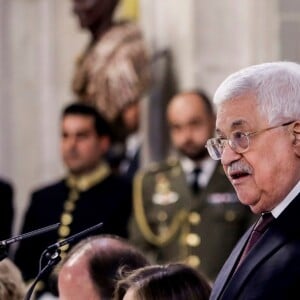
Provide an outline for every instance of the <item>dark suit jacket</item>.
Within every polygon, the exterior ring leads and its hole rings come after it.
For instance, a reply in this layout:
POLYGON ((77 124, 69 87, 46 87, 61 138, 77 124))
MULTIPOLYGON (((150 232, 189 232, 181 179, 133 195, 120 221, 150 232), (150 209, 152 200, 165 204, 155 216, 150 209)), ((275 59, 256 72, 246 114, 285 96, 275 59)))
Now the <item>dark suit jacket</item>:
POLYGON ((300 291, 299 287, 300 281, 300 220, 299 216, 300 208, 300 193, 298 195, 274 222, 250 251, 234 274, 232 276, 232 271, 251 232, 251 228, 245 233, 232 252, 219 274, 215 282, 210 299, 213 300, 220 299, 225 300, 248 300, 252 299, 273 300, 285 300, 300 299, 300 291))
MULTIPOLYGON (((72 215, 73 220, 70 226, 71 231, 70 235, 74 234, 100 222, 103 222, 103 227, 92 234, 97 234, 104 233, 115 234, 123 237, 127 237, 127 223, 131 210, 131 189, 129 185, 118 177, 114 175, 110 175, 86 191, 80 193, 80 197, 76 202, 76 208, 72 215)), ((65 201, 68 197, 69 190, 64 179, 54 184, 39 190, 33 193, 29 207, 26 214, 22 230, 23 233, 59 222, 62 214, 65 201)), ((15 255, 15 262, 20 268, 26 281, 37 276, 40 255, 46 247, 53 243, 57 242, 59 236, 57 231, 53 231, 21 242, 20 243, 15 255)))
POLYGON ((0 240, 2 240, 7 239, 11 237, 13 220, 14 215, 13 196, 13 188, 11 184, 2 180, 0 180, 0 240))

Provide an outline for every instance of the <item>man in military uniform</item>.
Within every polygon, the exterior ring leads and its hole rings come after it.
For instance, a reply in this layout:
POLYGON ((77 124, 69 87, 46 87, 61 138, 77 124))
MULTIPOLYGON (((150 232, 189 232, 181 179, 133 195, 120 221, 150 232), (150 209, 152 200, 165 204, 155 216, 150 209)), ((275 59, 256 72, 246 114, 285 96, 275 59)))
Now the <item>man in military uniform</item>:
MULTIPOLYGON (((131 210, 131 188, 129 184, 116 175, 112 174, 108 165, 104 159, 110 145, 110 131, 107 122, 93 107, 83 104, 74 103, 66 107, 63 112, 61 122, 61 151, 63 160, 68 170, 68 176, 57 182, 34 192, 32 195, 29 207, 26 213, 22 231, 23 233, 58 222, 62 223, 57 231, 49 233, 30 239, 21 242, 16 252, 15 261, 20 268, 26 281, 35 278, 38 272, 40 254, 46 247, 56 242, 98 223, 102 222, 104 226, 100 229, 100 233, 107 233, 127 237, 127 224, 131 210)), ((68 245, 62 249, 62 256, 68 249, 68 245)))
POLYGON ((169 126, 171 140, 177 155, 172 156, 162 163, 156 163, 138 172, 134 180, 134 219, 132 223, 131 239, 138 246, 144 250, 153 262, 164 263, 172 261, 184 261, 190 265, 201 270, 213 281, 224 262, 238 239, 252 221, 252 215, 249 209, 239 203, 238 199, 231 185, 227 179, 220 164, 210 158, 205 147, 206 140, 214 134, 215 115, 210 101, 204 92, 192 91, 178 94, 171 99, 167 108, 167 119, 169 126))

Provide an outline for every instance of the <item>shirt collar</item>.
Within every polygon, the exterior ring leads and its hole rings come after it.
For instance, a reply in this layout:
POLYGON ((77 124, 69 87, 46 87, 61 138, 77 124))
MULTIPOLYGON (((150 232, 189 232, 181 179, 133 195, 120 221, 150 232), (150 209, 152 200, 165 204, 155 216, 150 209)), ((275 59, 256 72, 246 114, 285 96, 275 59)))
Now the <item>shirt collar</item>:
POLYGON ((208 183, 216 167, 217 161, 212 160, 210 157, 207 157, 202 160, 197 164, 193 161, 187 157, 182 156, 180 159, 180 162, 182 166, 182 168, 184 172, 187 176, 192 173, 195 167, 199 167, 201 168, 201 172, 199 178, 200 187, 201 186, 206 186, 208 183))
POLYGON ((276 218, 281 214, 284 210, 292 201, 300 192, 300 179, 298 182, 288 194, 275 208, 271 211, 273 216, 276 218))
POLYGON ((126 140, 126 155, 129 157, 133 157, 135 153, 136 153, 142 142, 142 138, 139 132, 135 132, 128 136, 126 140))

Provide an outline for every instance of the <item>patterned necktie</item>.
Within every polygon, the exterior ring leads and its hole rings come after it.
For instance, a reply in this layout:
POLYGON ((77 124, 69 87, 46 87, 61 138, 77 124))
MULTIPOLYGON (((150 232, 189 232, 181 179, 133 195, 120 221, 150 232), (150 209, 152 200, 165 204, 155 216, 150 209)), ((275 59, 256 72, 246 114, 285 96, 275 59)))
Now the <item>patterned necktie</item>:
POLYGON ((246 245, 239 261, 238 266, 240 265, 243 260, 250 250, 254 245, 267 229, 270 224, 274 219, 272 213, 268 212, 264 213, 263 213, 258 221, 254 227, 254 228, 251 233, 250 237, 246 245))
POLYGON ((202 168, 196 167, 195 167, 192 173, 193 177, 192 178, 191 187, 194 194, 198 194, 200 190, 200 187, 198 181, 199 174, 200 174, 202 170, 200 169, 202 168))

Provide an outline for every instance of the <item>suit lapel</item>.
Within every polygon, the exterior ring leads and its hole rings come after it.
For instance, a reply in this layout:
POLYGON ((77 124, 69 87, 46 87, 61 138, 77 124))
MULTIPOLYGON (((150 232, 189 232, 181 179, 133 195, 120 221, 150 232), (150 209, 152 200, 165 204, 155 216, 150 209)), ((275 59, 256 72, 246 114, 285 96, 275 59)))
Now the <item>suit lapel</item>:
POLYGON ((235 298, 239 293, 241 289, 245 283, 250 273, 254 271, 258 266, 260 266, 262 261, 268 258, 271 253, 276 251, 279 247, 283 245, 286 240, 286 237, 279 233, 275 225, 268 229, 258 242, 254 246, 245 258, 230 280, 223 293, 224 299, 235 298))
POLYGON ((217 299, 224 289, 231 278, 231 275, 234 270, 234 266, 238 263, 238 260, 247 241, 249 237, 252 230, 253 224, 241 238, 237 244, 232 251, 230 255, 223 266, 216 279, 214 285, 217 288, 213 290, 213 295, 211 296, 215 295, 216 296, 211 299, 217 299))
POLYGON ((246 232, 232 252, 224 266, 220 272, 215 283, 215 290, 212 295, 216 295, 211 299, 218 299, 221 294, 223 299, 235 299, 244 285, 250 273, 254 271, 259 265, 260 267, 262 261, 268 258, 270 254, 276 252, 279 248, 285 244, 290 237, 297 236, 300 232, 300 227, 295 225, 291 220, 298 220, 298 213, 300 209, 300 193, 273 223, 257 243, 250 251, 234 274, 230 277, 232 273, 243 248, 251 232, 251 228, 246 232))

